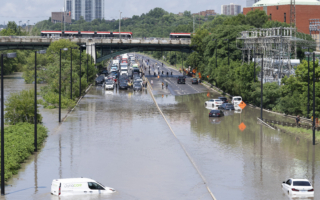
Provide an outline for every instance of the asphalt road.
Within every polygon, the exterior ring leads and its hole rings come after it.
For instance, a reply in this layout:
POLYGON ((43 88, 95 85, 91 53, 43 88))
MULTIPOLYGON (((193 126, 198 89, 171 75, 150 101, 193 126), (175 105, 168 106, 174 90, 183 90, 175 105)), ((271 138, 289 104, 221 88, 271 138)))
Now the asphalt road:
MULTIPOLYGON (((143 59, 144 60, 149 59, 150 62, 147 64, 152 67, 150 67, 142 68, 145 70, 146 68, 145 75, 149 80, 150 83, 153 82, 152 86, 154 94, 165 94, 180 95, 195 94, 199 93, 208 92, 208 88, 200 84, 192 84, 191 81, 192 78, 186 76, 186 80, 185 84, 177 84, 177 80, 178 76, 182 76, 182 73, 181 73, 177 70, 170 67, 164 64, 162 68, 162 63, 159 61, 146 56, 140 55, 138 55, 138 57, 143 59), (164 88, 162 88, 162 83, 163 81, 165 86, 167 82, 168 84, 168 89, 164 88), (154 76, 155 72, 157 76, 159 71, 160 71, 160 76, 159 78, 154 76), (149 72, 149 68, 150 70, 150 75, 149 72), (167 77, 167 73, 168 71, 168 75, 167 77), (162 73, 163 70, 163 75, 162 73)), ((138 60, 141 62, 141 59, 138 60)))

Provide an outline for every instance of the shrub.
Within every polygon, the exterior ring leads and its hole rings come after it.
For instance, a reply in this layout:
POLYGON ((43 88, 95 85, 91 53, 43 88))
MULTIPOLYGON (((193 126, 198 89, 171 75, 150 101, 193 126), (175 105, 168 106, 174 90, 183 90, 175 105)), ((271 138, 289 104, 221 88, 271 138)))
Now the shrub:
MULTIPOLYGON (((27 123, 18 123, 14 125, 4 128, 5 136, 5 176, 5 180, 7 180, 13 175, 18 173, 18 169, 21 167, 21 163, 25 161, 34 151, 34 125, 27 123)), ((41 146, 47 136, 47 129, 41 125, 37 125, 37 144, 38 148, 41 146)))
MULTIPOLYGON (((34 91, 32 90, 24 90, 15 93, 11 93, 5 103, 6 108, 5 109, 6 113, 5 114, 5 120, 8 124, 13 125, 22 122, 34 123, 34 91)), ((42 117, 37 108, 37 117, 38 123, 42 123, 42 117)))

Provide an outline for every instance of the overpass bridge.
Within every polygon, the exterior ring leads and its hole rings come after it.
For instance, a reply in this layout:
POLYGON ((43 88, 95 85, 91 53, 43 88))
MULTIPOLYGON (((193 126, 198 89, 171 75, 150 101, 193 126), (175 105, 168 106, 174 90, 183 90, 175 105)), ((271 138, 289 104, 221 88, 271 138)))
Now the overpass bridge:
POLYGON ((95 63, 103 62, 102 61, 124 53, 138 51, 171 51, 192 52, 191 40, 187 39, 180 40, 176 40, 168 38, 134 38, 130 39, 108 38, 61 38, 33 37, 23 36, 19 37, 15 36, 9 37, 0 37, 0 50, 10 50, 14 49, 23 50, 35 50, 44 49, 48 48, 51 43, 57 41, 61 39, 65 39, 77 44, 85 49, 87 53, 93 56, 95 63), (99 52, 99 59, 97 56, 97 52, 99 52))

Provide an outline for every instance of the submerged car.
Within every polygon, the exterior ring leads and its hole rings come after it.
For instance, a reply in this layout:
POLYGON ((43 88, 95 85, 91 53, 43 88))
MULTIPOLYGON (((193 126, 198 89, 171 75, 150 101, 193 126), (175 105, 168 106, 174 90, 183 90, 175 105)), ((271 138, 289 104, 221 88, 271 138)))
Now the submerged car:
POLYGON ((223 103, 222 105, 218 106, 218 109, 230 110, 234 110, 235 109, 233 104, 227 103, 223 103))
POLYGON ((224 116, 224 115, 223 111, 219 110, 211 110, 209 114, 209 117, 220 117, 224 116))
POLYGON ((223 102, 219 99, 212 99, 210 100, 205 102, 205 106, 208 107, 216 108, 215 107, 217 108, 223 104, 223 102))
POLYGON ((286 181, 283 181, 282 185, 281 185, 284 191, 289 195, 295 197, 313 197, 314 195, 314 190, 309 180, 305 179, 293 179, 291 178, 286 181))

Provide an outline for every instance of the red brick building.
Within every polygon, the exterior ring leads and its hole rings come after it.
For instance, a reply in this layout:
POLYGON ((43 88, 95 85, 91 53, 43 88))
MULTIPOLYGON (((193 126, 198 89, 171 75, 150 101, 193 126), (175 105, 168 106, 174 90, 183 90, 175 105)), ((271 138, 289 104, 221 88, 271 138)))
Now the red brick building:
MULTIPOLYGON (((253 5, 253 7, 249 7, 243 8, 243 14, 246 15, 249 11, 257 9, 265 11, 268 16, 270 16, 271 20, 277 20, 275 21, 290 23, 290 0, 261 0, 253 5)), ((296 7, 295 5, 296 13, 296 26, 299 32, 304 32, 302 33, 310 34, 309 29, 309 19, 320 18, 320 2, 316 0, 296 0, 296 7)))

